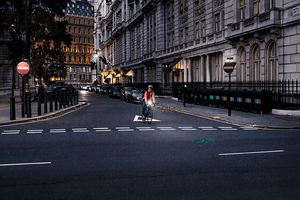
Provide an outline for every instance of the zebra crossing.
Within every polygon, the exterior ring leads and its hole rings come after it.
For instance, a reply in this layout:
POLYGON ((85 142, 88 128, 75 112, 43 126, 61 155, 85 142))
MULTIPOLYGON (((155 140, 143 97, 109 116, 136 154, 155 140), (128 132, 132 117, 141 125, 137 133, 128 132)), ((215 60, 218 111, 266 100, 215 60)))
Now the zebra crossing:
MULTIPOLYGON (((141 132, 154 131, 208 131, 236 131, 240 130, 249 131, 253 131, 258 130, 257 128, 248 126, 241 127, 223 126, 216 127, 208 126, 203 126, 195 127, 191 126, 169 127, 147 127, 141 126, 139 127, 116 127, 112 128, 106 127, 101 127, 89 128, 85 127, 77 128, 73 128, 69 129, 70 132, 70 130, 74 133, 82 133, 103 132, 109 132, 113 131, 122 132, 132 132, 137 131, 141 132)), ((0 135, 17 135, 21 133, 32 134, 39 134, 46 133, 55 134, 66 133, 68 130, 64 128, 52 128, 49 130, 38 129, 22 130, 3 130, 0 135)))

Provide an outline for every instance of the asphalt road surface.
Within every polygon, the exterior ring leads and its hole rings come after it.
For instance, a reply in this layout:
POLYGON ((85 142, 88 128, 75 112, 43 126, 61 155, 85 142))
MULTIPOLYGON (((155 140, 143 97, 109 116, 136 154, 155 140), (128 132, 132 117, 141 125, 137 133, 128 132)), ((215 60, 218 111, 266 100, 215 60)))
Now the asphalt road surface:
POLYGON ((267 199, 275 200, 300 199, 300 130, 276 130, 256 129, 223 123, 175 112, 156 106, 154 110, 154 118, 158 121, 153 121, 150 125, 140 120, 141 104, 131 104, 115 99, 111 99, 104 95, 80 91, 80 100, 89 102, 89 105, 81 109, 50 120, 0 127, 0 199, 9 200, 26 199, 30 200, 97 199, 161 199, 165 200, 186 199, 236 199, 240 200, 267 199))

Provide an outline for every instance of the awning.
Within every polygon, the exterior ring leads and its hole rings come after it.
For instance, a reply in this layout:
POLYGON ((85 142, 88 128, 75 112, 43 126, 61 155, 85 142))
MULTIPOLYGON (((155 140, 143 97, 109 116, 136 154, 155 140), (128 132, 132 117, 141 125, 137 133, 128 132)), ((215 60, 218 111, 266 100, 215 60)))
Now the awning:
POLYGON ((178 62, 182 60, 182 57, 178 58, 177 58, 170 62, 164 64, 167 66, 163 66, 163 70, 165 71, 169 71, 172 70, 172 69, 178 62))

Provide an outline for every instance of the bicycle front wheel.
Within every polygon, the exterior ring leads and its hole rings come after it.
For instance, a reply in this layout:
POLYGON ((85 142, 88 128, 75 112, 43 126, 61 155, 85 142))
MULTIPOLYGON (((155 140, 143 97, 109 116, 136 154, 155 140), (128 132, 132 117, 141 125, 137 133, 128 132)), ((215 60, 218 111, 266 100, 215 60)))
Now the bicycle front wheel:
POLYGON ((153 112, 150 108, 147 115, 147 120, 150 125, 152 122, 153 116, 153 112))

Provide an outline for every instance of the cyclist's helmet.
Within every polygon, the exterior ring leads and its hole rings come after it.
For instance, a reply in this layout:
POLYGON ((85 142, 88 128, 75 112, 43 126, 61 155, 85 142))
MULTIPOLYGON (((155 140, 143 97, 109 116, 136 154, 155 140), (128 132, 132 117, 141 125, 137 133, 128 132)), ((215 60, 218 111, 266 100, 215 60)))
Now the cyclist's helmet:
POLYGON ((148 89, 149 88, 153 89, 153 86, 152 85, 148 85, 148 89))

